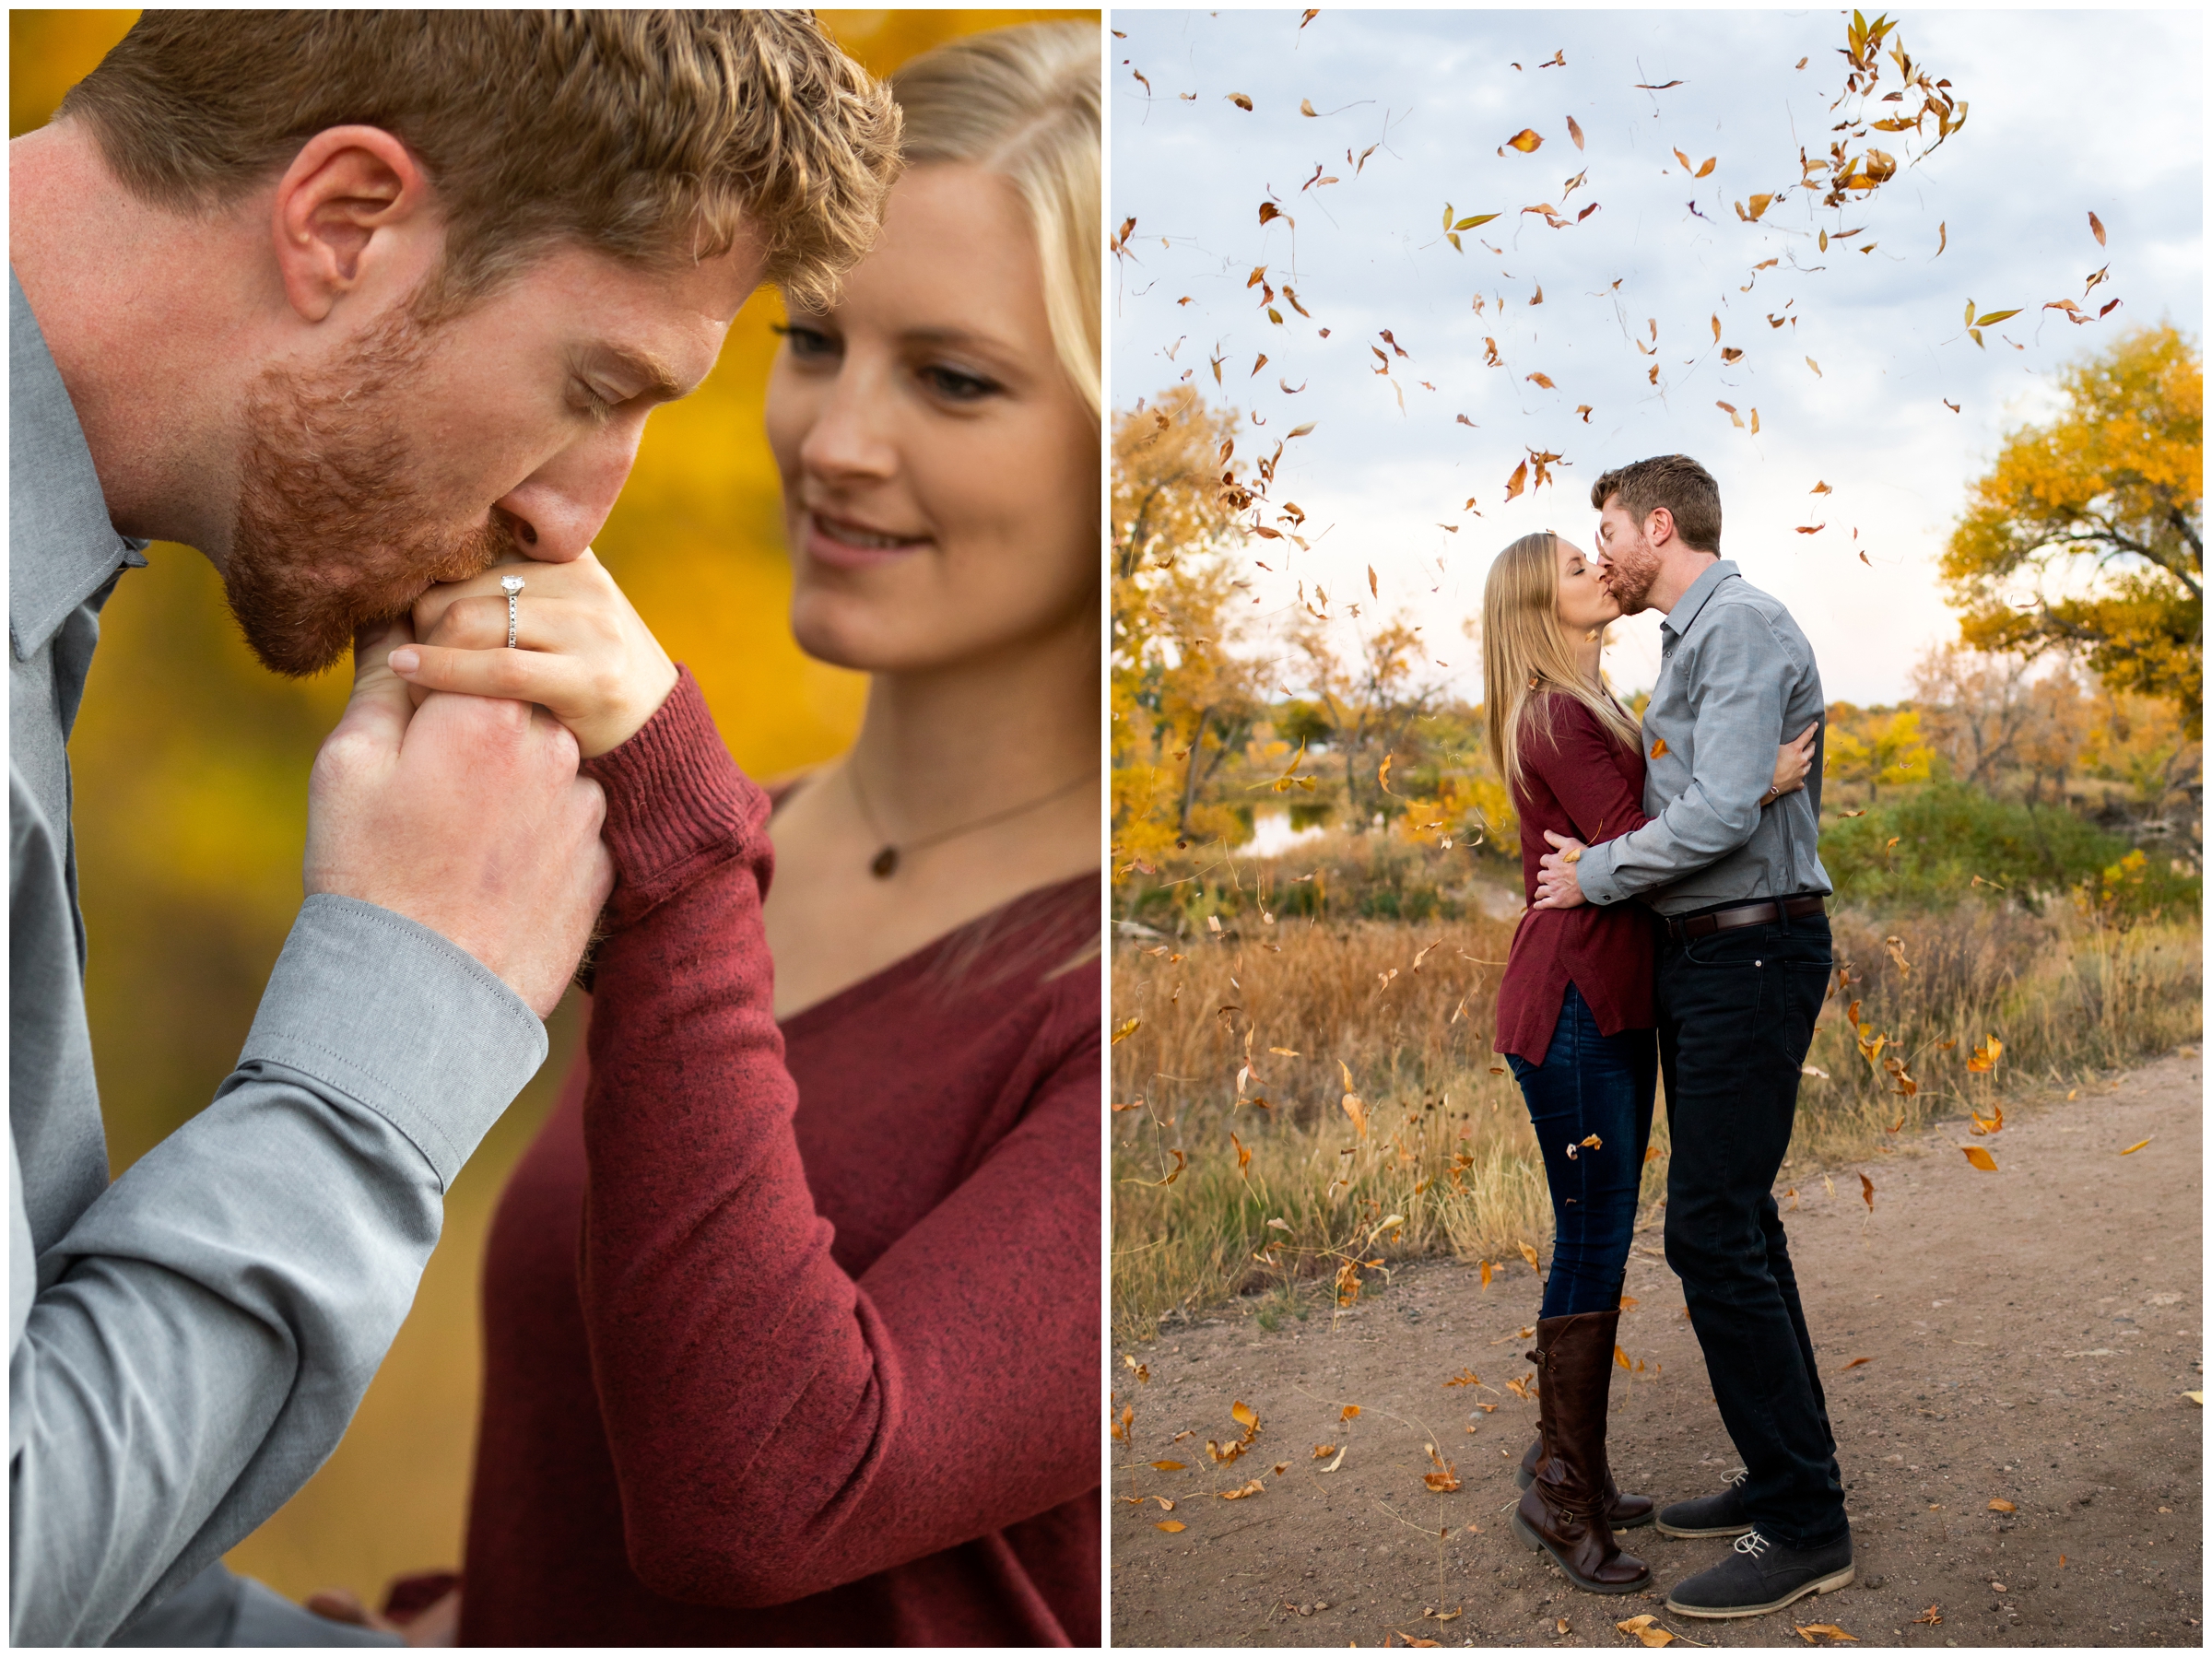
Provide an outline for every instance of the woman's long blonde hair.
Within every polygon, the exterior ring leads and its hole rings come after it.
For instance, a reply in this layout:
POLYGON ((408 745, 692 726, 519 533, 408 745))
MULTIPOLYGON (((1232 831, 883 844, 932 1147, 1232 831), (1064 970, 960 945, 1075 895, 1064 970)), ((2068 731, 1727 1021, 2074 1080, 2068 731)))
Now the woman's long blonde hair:
POLYGON ((917 57, 891 75, 889 83, 903 117, 902 159, 910 166, 936 162, 973 165, 1004 177, 1016 188, 1034 233, 1051 334, 1062 365, 1098 421, 1101 409, 1100 52, 1099 28, 1089 22, 1017 25, 954 40, 917 57))
POLYGON ((1485 586, 1482 634, 1487 727, 1492 756, 1512 790, 1518 793, 1523 784, 1521 746, 1524 730, 1533 728, 1557 743, 1548 710, 1551 693, 1571 696, 1583 704, 1602 724, 1631 747, 1641 749, 1640 730, 1633 719, 1606 688, 1583 677, 1559 618, 1559 536, 1547 530, 1521 537, 1500 551, 1491 567, 1485 586))

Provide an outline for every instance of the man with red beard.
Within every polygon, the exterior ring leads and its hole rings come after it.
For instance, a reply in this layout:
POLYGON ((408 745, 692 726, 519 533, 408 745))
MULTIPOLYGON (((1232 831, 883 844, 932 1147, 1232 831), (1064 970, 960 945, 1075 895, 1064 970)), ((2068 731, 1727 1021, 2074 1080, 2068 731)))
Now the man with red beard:
POLYGON ((1547 832, 1555 851, 1541 860, 1536 908, 1641 899, 1662 919, 1654 981, 1661 1064, 1673 1152, 1668 1169, 1665 1245, 1707 1362, 1717 1406, 1746 1468, 1720 1493, 1664 1507, 1654 1520, 1661 1535, 1734 1539, 1718 1563, 1674 1585, 1665 1603, 1677 1615, 1724 1619, 1765 1614, 1853 1581, 1853 1547, 1830 1424, 1772 1186, 1791 1137, 1799 1075, 1831 970, 1825 899, 1833 889, 1818 860, 1819 734, 1804 790, 1777 799, 1771 785, 1776 745, 1819 732, 1825 705, 1813 651, 1785 607, 1719 557, 1722 508, 1715 480, 1691 457, 1670 454, 1606 472, 1593 488, 1602 577, 1626 614, 1663 611, 1661 669, 1642 722, 1646 758, 1645 827, 1593 847, 1547 832))
POLYGON ((547 1052, 544 1029, 613 880, 575 740, 543 711, 515 702, 431 695, 418 710, 384 664, 421 592, 508 559, 528 564, 582 559, 628 474, 648 411, 703 379, 741 302, 764 280, 824 301, 872 237, 896 162, 896 111, 804 13, 148 12, 47 125, 11 146, 11 559, 10 1625, 15 1643, 376 1643, 390 1638, 314 1619, 212 1563, 304 1483, 335 1446, 406 1310, 440 1226, 443 1189, 547 1052), (153 539, 194 545, 216 565, 248 644, 272 671, 311 676, 355 652, 355 694, 312 771, 303 903, 235 1069, 208 1108, 110 1184, 87 1025, 66 748, 107 599, 153 539))

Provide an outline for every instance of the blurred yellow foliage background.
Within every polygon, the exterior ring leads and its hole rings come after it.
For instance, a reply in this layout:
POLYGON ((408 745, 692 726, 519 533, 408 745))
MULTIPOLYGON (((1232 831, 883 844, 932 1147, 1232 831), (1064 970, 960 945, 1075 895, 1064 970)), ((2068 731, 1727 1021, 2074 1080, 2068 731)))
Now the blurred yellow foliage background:
MULTIPOLYGON (((346 698, 348 671, 294 685, 264 673, 240 641, 214 571, 195 550, 158 544, 112 599, 72 748, 82 887, 90 943, 88 995, 112 1168, 119 1172, 203 1106, 234 1062, 300 900, 308 767, 346 698)), ((761 398, 780 308, 765 291, 737 319, 715 370, 694 396, 653 417, 630 481, 594 547, 673 655, 695 672, 736 759, 763 777, 818 762, 842 749, 857 727, 865 680, 803 657, 786 630, 789 582, 775 470, 761 431, 761 398)), ((565 1005, 550 1023, 554 1054, 453 1185, 444 1234, 408 1319, 339 1451, 296 1498, 231 1553, 231 1564, 295 1596, 328 1583, 350 1586, 373 1604, 393 1573, 458 1565, 478 1385, 477 1275, 491 1209, 508 1171, 543 1120, 576 1041, 574 1009, 565 1005)), ((135 11, 17 11, 10 14, 10 137, 44 124, 64 94, 131 26, 135 11)), ((1098 17, 1093 11, 828 11, 818 14, 844 48, 877 76, 947 38, 1028 20, 1098 17)))

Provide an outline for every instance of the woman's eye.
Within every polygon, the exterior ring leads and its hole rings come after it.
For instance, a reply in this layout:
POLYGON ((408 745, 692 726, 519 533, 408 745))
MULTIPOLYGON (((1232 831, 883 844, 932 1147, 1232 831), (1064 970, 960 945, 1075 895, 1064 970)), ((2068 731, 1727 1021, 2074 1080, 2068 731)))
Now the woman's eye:
POLYGON ((794 358, 802 360, 821 361, 834 358, 839 353, 838 343, 821 330, 798 324, 778 326, 775 331, 784 338, 794 358))
POLYGON ((938 395, 954 402, 971 402, 992 394, 999 389, 995 382, 963 370, 934 364, 921 370, 922 381, 938 395))

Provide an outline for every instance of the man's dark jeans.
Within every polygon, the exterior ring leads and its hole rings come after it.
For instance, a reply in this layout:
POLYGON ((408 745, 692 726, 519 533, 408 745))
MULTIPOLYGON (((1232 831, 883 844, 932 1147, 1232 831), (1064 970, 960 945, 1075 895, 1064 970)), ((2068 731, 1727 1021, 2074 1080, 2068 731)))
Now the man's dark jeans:
POLYGON ((1672 1144, 1665 1226, 1665 1257, 1680 1277, 1723 1421, 1746 1465, 1745 1503, 1759 1532, 1785 1548, 1823 1546, 1846 1533, 1843 1494, 1823 1393, 1772 1188, 1791 1136, 1802 1066, 1831 969, 1831 939, 1826 917, 1818 915, 1659 944, 1656 981, 1660 1054, 1672 1144))
POLYGON ((1542 1154, 1555 1216, 1555 1247, 1539 1315, 1546 1319, 1615 1309, 1619 1302, 1632 1236, 1644 1154, 1648 1145, 1657 1070, 1653 1031, 1631 1028, 1607 1038, 1577 989, 1570 981, 1544 1063, 1539 1067, 1511 1054, 1507 1060, 1523 1090, 1542 1154), (1593 1134, 1601 1141, 1594 1149, 1581 1143, 1593 1134))

